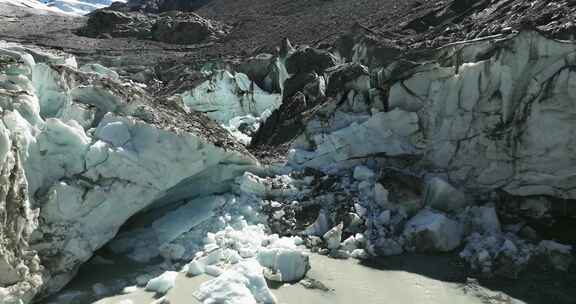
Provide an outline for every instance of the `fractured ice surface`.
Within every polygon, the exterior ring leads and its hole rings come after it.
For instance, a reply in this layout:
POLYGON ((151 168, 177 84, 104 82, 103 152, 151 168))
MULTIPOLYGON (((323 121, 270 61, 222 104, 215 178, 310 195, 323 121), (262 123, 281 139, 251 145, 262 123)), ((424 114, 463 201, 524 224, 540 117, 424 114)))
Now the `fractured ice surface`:
POLYGON ((256 131, 262 122, 268 118, 273 110, 277 109, 281 105, 282 99, 280 94, 269 93, 262 90, 243 73, 232 73, 225 70, 214 72, 211 78, 193 89, 182 94, 183 101, 186 107, 204 113, 222 125, 243 143, 248 144, 251 139, 250 133, 256 131), (243 132, 243 128, 253 129, 251 132, 243 132))
MULTIPOLYGON (((4 147, 15 146, 25 176, 26 192, 34 206, 40 207, 40 225, 27 241, 40 255, 49 279, 43 287, 51 291, 61 287, 73 276, 78 266, 89 259, 96 250, 108 242, 128 218, 167 195, 192 197, 197 193, 210 194, 210 190, 194 187, 194 178, 210 171, 210 178, 202 180, 217 185, 226 180, 232 180, 246 168, 258 166, 256 160, 228 135, 226 131, 202 116, 180 112, 169 105, 155 104, 153 111, 150 105, 152 98, 138 86, 118 79, 111 71, 99 66, 86 67, 87 73, 77 69, 74 60, 52 56, 41 57, 25 48, 11 44, 1 44, 0 49, 1 62, 0 75, 1 139, 7 143, 4 147), (43 63, 36 63, 30 52, 43 59, 43 63), (173 191, 175 185, 187 191, 173 191)), ((37 269, 34 259, 24 262, 32 269, 26 286, 14 286, 7 290, 9 294, 20 292, 24 301, 37 292, 42 282, 36 277, 37 269)), ((170 238, 170 228, 164 228, 160 234, 164 238, 170 238)), ((14 166, 12 161, 4 166, 6 174, 14 166)), ((1 163, 9 152, 0 149, 1 163)), ((25 226, 27 231, 34 227, 31 222, 25 226)), ((11 181, 12 188, 20 184, 11 181)))
POLYGON ((573 83, 574 71, 566 67, 574 65, 576 59, 572 43, 548 39, 535 32, 522 32, 513 37, 499 40, 469 42, 447 46, 438 50, 436 54, 438 58, 453 58, 448 61, 424 62, 406 72, 398 62, 372 72, 379 74, 377 88, 390 88, 387 98, 388 112, 377 109, 377 98, 367 98, 372 110, 358 113, 349 97, 342 95, 345 102, 341 105, 327 104, 308 122, 305 133, 296 141, 289 159, 294 166, 331 167, 336 163, 358 158, 376 156, 392 159, 413 159, 412 169, 432 167, 456 183, 475 190, 491 190, 499 187, 513 195, 549 195, 562 198, 576 198, 574 183, 575 167, 571 151, 576 139, 570 131, 573 123, 575 87, 573 83), (404 74, 397 78, 399 70, 404 74))

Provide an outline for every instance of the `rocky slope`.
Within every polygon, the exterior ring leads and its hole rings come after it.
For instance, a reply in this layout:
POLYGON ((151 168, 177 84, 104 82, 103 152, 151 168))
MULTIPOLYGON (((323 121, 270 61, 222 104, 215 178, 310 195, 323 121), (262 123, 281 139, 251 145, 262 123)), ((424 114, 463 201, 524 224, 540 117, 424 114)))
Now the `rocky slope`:
MULTIPOLYGON (((239 287, 246 298, 272 302, 263 278, 282 282, 302 279, 308 267, 300 246, 337 258, 374 258, 412 252, 453 252, 477 275, 515 277, 532 267, 564 271, 572 270, 575 181, 574 137, 571 131, 575 116, 573 74, 576 59, 571 35, 572 1, 435 1, 423 2, 324 1, 256 2, 213 0, 192 13, 152 14, 179 3, 161 0, 150 6, 119 6, 80 18, 36 15, 32 25, 28 10, 1 5, 7 26, 0 29, 0 37, 17 43, 2 42, 0 49, 1 154, 0 225, 0 303, 11 303, 55 292, 73 277, 78 267, 102 248, 144 264, 160 257, 168 261, 188 262, 187 273, 207 272, 217 277, 197 293, 200 301, 212 301, 210 290, 224 294, 239 287), (154 39, 154 27, 180 19, 200 24, 206 17, 226 31, 205 40, 154 39), (227 286, 226 279, 259 282, 254 285, 227 286), (299 270, 295 273, 276 260, 280 257, 299 270), (291 43, 284 35, 314 46, 291 43), (361 18, 348 33, 343 30, 355 23, 354 16, 361 18), (568 229, 558 230, 559 223, 567 223, 568 229), (52 21, 51 30, 40 28, 52 21)), ((150 283, 152 290, 170 280, 172 273, 150 283)), ((172 26, 163 31, 181 35, 172 26)))

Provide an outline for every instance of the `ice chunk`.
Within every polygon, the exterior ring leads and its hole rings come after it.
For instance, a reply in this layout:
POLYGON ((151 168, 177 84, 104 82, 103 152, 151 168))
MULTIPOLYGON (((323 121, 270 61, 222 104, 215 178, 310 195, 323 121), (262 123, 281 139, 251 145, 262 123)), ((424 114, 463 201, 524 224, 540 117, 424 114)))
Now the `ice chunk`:
POLYGON ((321 236, 325 234, 330 228, 329 220, 324 210, 321 210, 318 215, 317 219, 316 220, 313 224, 306 228, 307 229, 303 232, 305 235, 314 236, 321 236))
POLYGON ((150 280, 147 284, 145 288, 148 291, 152 291, 156 292, 160 294, 164 294, 166 293, 175 286, 176 280, 178 273, 173 271, 168 271, 157 277, 150 280))
POLYGON ((264 278, 262 267, 254 260, 248 260, 237 264, 216 278, 202 284, 194 294, 196 298, 204 303, 219 303, 234 304, 238 303, 247 304, 254 304, 258 303, 271 304, 276 303, 276 299, 269 289, 264 278))
POLYGON ((458 190, 448 183, 439 178, 433 178, 427 182, 424 198, 424 205, 445 212, 453 212, 466 206, 468 202, 464 193, 458 190))
POLYGON ((123 294, 128 294, 133 293, 137 291, 138 291, 138 287, 136 286, 128 286, 122 289, 122 291, 123 294))
POLYGON ((371 180, 375 177, 375 173, 372 170, 365 166, 358 166, 354 168, 353 177, 357 180, 363 181, 367 181, 371 180))
POLYGON ((462 238, 462 227, 458 222, 449 218, 444 214, 427 209, 424 209, 407 222, 403 234, 409 245, 413 247, 416 251, 423 252, 431 252, 438 251, 443 252, 450 251, 459 246, 462 238))
POLYGON ((197 260, 194 260, 187 264, 187 274, 191 276, 196 276, 204 273, 205 271, 205 264, 197 260))
POLYGON ((357 249, 357 245, 356 240, 354 236, 350 236, 350 237, 343 241, 341 245, 342 249, 347 251, 351 252, 356 249, 357 249))
POLYGON ((170 304, 170 300, 167 299, 169 298, 163 297, 160 298, 150 303, 151 304, 170 304))
POLYGON ((300 250, 298 249, 276 248, 266 248, 259 251, 258 256, 258 260, 262 266, 266 267, 271 272, 268 274, 277 274, 275 275, 267 275, 268 278, 274 278, 277 280, 284 282, 293 282, 302 279, 310 268, 309 256, 300 250))
POLYGON ((223 256, 223 252, 222 249, 218 248, 214 249, 199 260, 205 265, 212 265, 217 263, 221 260, 223 256))
POLYGON ((389 198, 388 200, 389 193, 387 189, 385 189, 383 185, 377 182, 374 186, 374 200, 377 205, 384 207, 388 207, 389 205, 389 198))
POLYGON ((79 70, 85 72, 93 73, 98 74, 102 77, 107 77, 115 80, 119 79, 119 77, 118 73, 97 63, 89 63, 91 64, 86 64, 80 67, 79 70))
POLYGON ((224 271, 221 267, 214 265, 209 265, 205 267, 205 273, 212 276, 216 277, 221 275, 224 271))
POLYGON ((121 147, 131 140, 131 135, 127 125, 121 121, 112 121, 114 122, 103 123, 99 125, 96 131, 96 137, 116 147, 121 147))
POLYGON ((369 257, 368 253, 363 249, 354 249, 350 254, 351 257, 358 259, 365 259, 369 257))
POLYGON ((247 171, 243 176, 237 178, 236 183, 240 191, 249 194, 261 197, 278 196, 286 197, 287 196, 291 196, 297 193, 297 189, 292 184, 292 179, 286 175, 281 175, 274 178, 263 178, 255 175, 247 171))
POLYGON ((334 227, 323 235, 323 239, 327 244, 328 249, 337 249, 340 245, 342 237, 343 223, 340 223, 340 224, 334 227))

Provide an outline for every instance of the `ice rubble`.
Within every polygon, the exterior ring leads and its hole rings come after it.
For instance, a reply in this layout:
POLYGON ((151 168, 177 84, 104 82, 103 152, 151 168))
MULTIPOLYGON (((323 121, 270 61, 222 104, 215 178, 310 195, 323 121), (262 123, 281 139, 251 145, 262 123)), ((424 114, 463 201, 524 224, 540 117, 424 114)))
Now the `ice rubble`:
POLYGON ((137 86, 129 82, 122 82, 106 69, 92 67, 88 73, 78 69, 74 59, 39 55, 43 52, 3 43, 0 47, 0 106, 3 110, 1 127, 3 147, 14 147, 1 152, 4 176, 14 176, 3 185, 19 193, 18 204, 22 205, 22 215, 6 214, 8 220, 18 222, 12 237, 9 231, 2 231, 2 236, 23 241, 34 250, 5 248, 16 256, 9 261, 6 281, 13 281, 16 266, 22 271, 17 284, 1 288, 3 294, 16 295, 27 302, 43 285, 38 273, 41 267, 35 254, 37 251, 45 269, 45 283, 42 287, 50 292, 63 286, 74 274, 78 266, 89 259, 94 251, 108 242, 128 218, 162 198, 190 197, 202 192, 190 186, 197 182, 218 185, 227 180, 232 180, 247 168, 254 168, 258 165, 253 157, 216 125, 201 116, 182 113, 169 104, 156 102, 153 111, 149 105, 151 98, 137 86), (204 174, 211 175, 199 181, 193 178, 204 174), (28 206, 41 207, 38 214, 28 206), (26 258, 20 253, 13 250, 26 250, 26 258))

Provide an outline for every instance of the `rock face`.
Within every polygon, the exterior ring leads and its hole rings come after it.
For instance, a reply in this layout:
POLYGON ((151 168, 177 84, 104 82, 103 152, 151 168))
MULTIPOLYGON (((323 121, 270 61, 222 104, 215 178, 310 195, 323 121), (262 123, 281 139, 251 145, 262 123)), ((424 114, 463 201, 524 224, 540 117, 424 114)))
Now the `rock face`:
POLYGON ((156 15, 150 15, 138 13, 116 11, 107 9, 103 9, 91 13, 86 25, 77 32, 81 35, 95 38, 118 37, 132 37, 140 39, 148 39, 173 44, 194 44, 204 42, 211 39, 216 39, 225 35, 227 30, 227 27, 217 22, 205 19, 194 13, 178 12, 173 12, 156 15))
POLYGON ((128 218, 157 201, 168 203, 172 201, 209 193, 233 180, 240 171, 257 166, 256 160, 219 125, 197 112, 186 113, 177 105, 167 100, 154 99, 133 83, 115 80, 111 72, 81 72, 72 57, 62 58, 26 49, 16 45, 4 44, 0 46, 0 104, 2 115, 0 126, 0 160, 2 183, 0 190, 0 249, 3 257, 0 261, 0 293, 5 297, 15 296, 27 301, 40 290, 51 292, 63 286, 75 273, 80 264, 88 260, 96 250, 108 242, 128 218), (207 173, 209 178, 193 179, 207 173), (191 186, 203 182, 207 186, 191 186))

